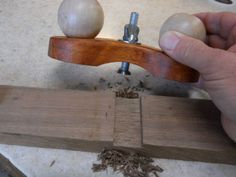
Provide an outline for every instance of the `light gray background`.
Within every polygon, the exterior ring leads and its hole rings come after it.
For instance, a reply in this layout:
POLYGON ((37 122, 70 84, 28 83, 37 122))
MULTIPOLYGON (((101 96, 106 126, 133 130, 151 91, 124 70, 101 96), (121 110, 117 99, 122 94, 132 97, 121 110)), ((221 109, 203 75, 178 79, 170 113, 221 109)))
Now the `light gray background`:
MULTIPOLYGON (((62 35, 57 23, 57 10, 60 4, 61 0, 0 0, 0 81, 1 85, 11 85, 50 88, 62 88, 86 90, 102 89, 106 89, 109 82, 116 87, 118 82, 122 82, 124 86, 129 85, 122 76, 115 74, 120 64, 109 64, 96 68, 76 65, 65 63, 50 59, 47 55, 49 37, 55 35, 62 35), (106 82, 99 82, 100 78, 104 78, 106 82)), ((121 0, 117 1, 111 0, 99 0, 104 9, 105 15, 105 23, 102 31, 98 37, 104 37, 118 39, 122 37, 123 29, 123 25, 128 23, 129 15, 131 11, 136 11, 140 13, 140 18, 139 25, 141 29, 140 37, 140 41, 145 44, 158 47, 158 34, 161 25, 167 17, 177 12, 185 12, 192 13, 208 11, 236 11, 236 2, 232 5, 223 5, 210 0, 121 0)), ((94 176, 120 176, 109 171, 103 173, 93 174, 90 169, 93 162, 96 161, 96 154, 72 151, 31 148, 14 146, 0 145, 0 152, 7 157, 29 177, 70 177, 81 176, 85 177, 94 176), (55 160, 55 164, 50 168, 51 162, 55 160)), ((161 176, 166 177, 203 177, 207 176, 218 177, 236 177, 236 166, 213 164, 159 159, 157 161, 165 170, 161 176)), ((196 89, 187 84, 179 84, 175 82, 162 80, 151 76, 145 77, 149 74, 142 69, 132 65, 131 68, 132 75, 130 85, 137 86, 140 80, 144 82, 146 87, 152 89, 144 93, 164 95, 172 95, 198 97, 206 97, 205 93, 196 89)))

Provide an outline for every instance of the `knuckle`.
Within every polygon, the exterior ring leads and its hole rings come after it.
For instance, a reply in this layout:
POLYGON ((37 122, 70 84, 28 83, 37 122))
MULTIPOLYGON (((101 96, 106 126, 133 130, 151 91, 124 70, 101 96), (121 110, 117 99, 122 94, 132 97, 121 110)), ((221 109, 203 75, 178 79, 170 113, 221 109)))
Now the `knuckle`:
POLYGON ((176 50, 177 50, 177 52, 178 56, 184 59, 188 59, 193 57, 193 56, 198 54, 201 51, 199 51, 201 48, 201 42, 197 40, 196 41, 190 40, 184 40, 186 39, 182 40, 179 44, 179 45, 176 50))

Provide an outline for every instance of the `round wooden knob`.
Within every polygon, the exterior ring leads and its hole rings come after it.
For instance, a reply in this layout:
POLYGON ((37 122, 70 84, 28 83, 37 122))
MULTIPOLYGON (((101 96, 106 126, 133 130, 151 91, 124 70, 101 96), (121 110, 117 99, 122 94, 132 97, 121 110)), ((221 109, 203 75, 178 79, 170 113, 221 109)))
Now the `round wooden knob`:
POLYGON ((200 19, 195 16, 183 13, 178 13, 168 18, 164 23, 161 28, 160 33, 160 39, 163 34, 168 31, 176 31, 187 35, 200 40, 203 41, 207 40, 206 39, 206 30, 204 25, 200 19))
POLYGON ((89 38, 94 38, 101 30, 103 26, 104 20, 104 15, 103 10, 99 3, 95 0, 64 0, 60 6, 58 12, 58 22, 61 29, 64 34, 68 37, 89 38))

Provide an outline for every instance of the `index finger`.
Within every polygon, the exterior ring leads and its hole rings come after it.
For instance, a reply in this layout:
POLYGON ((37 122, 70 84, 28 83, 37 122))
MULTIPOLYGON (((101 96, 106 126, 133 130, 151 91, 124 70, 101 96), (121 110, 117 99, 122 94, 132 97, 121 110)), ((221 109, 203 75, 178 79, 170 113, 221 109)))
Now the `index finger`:
POLYGON ((208 33, 213 34, 217 34, 222 37, 225 38, 226 38, 230 35, 229 34, 234 27, 236 27, 236 13, 228 12, 222 12, 218 13, 199 13, 194 15, 201 19, 205 26, 208 33))

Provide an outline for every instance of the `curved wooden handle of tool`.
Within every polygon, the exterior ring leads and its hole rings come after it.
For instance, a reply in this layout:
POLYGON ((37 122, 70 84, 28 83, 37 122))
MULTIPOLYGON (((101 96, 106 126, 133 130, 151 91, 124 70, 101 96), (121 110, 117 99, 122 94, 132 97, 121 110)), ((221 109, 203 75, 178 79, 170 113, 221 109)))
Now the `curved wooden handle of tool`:
POLYGON ((106 39, 81 39, 77 38, 57 37, 51 37, 49 46, 49 50, 48 55, 53 58, 66 62, 78 64, 94 66, 98 66, 104 64, 114 62, 128 62, 139 66, 145 69, 155 76, 171 80, 174 80, 184 82, 196 82, 199 77, 199 73, 196 71, 171 59, 161 51, 157 49, 150 47, 142 45, 136 44, 128 44, 121 41, 118 41, 106 39))

